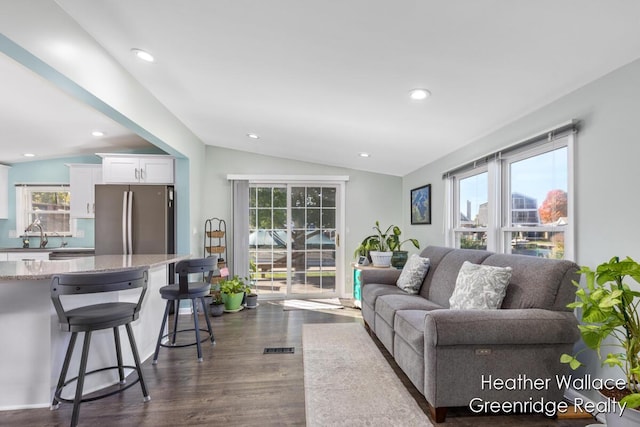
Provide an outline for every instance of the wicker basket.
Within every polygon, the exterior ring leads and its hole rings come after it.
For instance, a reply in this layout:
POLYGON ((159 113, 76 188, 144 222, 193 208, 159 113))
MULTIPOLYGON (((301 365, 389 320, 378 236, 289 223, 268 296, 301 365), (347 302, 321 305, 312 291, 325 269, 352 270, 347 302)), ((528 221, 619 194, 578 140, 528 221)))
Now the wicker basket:
POLYGON ((224 233, 226 232, 219 230, 214 230, 212 231, 207 231, 206 233, 208 238, 220 238, 224 237, 224 233))
POLYGON ((207 246, 206 249, 208 253, 222 253, 225 251, 225 247, 223 246, 207 246))

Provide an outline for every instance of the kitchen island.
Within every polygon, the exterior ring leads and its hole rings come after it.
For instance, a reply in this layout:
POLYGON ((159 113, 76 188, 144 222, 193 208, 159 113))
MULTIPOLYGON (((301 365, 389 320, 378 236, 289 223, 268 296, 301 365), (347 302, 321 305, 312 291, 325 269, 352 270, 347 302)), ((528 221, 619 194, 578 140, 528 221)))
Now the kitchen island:
MULTIPOLYGON (((105 255, 55 261, 41 260, 0 262, 0 320, 2 349, 0 353, 0 410, 49 406, 71 334, 59 330, 58 318, 50 299, 50 278, 59 273, 111 271, 137 267, 149 267, 149 283, 139 318, 132 325, 142 361, 152 355, 165 306, 158 289, 167 283, 168 266, 190 256, 167 254, 153 255, 105 255)), ((87 371, 114 364, 115 356, 112 330, 104 330, 93 333, 87 371)), ((85 391, 89 392, 117 382, 117 373, 107 371, 101 374, 88 376, 85 383, 85 391)), ((71 364, 68 376, 77 376, 80 349, 76 349, 71 364)), ((107 295, 82 295, 83 303, 103 302, 107 295)), ((132 364, 127 339, 122 342, 125 364, 132 364)), ((137 293, 119 294, 118 299, 135 302, 137 293)), ((69 386, 65 393, 73 393, 73 387, 69 386)))

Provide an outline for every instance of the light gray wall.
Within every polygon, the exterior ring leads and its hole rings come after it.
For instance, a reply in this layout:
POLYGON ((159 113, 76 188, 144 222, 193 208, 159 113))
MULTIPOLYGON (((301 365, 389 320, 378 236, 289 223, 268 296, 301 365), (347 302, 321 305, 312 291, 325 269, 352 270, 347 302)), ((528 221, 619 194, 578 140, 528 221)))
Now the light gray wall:
POLYGON ((371 228, 378 219, 383 224, 399 224, 401 220, 401 204, 409 201, 401 194, 402 181, 400 177, 365 172, 267 156, 210 146, 206 146, 206 166, 202 179, 204 191, 202 195, 203 207, 202 226, 198 233, 199 242, 204 242, 204 222, 207 218, 218 217, 227 220, 229 230, 232 214, 231 197, 232 193, 231 184, 227 179, 227 174, 284 175, 349 175, 349 180, 346 184, 346 235, 340 240, 345 247, 345 279, 346 293, 351 294, 353 282, 350 265, 353 260, 353 252, 361 240, 372 232, 371 228))
MULTIPOLYGON (((636 128, 640 122, 640 59, 568 95, 441 159, 405 176, 403 180, 403 193, 407 195, 410 189, 431 182, 433 193, 433 225, 409 227, 408 210, 403 214, 407 231, 424 227, 426 239, 430 244, 442 245, 444 241, 443 226, 444 184, 441 177, 444 171, 514 142, 521 140, 569 119, 578 119, 582 123, 577 138, 575 164, 576 240, 576 263, 594 267, 616 255, 640 260, 636 219, 640 210, 640 198, 636 196, 640 180, 640 132, 636 128)), ((598 360, 591 360, 585 372, 616 378, 620 376, 619 371, 600 368, 598 360)))

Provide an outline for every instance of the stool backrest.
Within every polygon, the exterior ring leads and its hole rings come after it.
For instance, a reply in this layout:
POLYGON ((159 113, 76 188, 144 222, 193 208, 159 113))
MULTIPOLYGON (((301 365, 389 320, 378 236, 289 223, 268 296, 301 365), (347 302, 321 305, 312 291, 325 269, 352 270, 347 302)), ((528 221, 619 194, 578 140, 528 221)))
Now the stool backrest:
POLYGON ((188 293, 188 274, 203 273, 207 278, 205 283, 210 283, 214 272, 217 271, 217 259, 213 257, 207 257, 205 258, 196 258, 179 261, 175 267, 176 274, 178 274, 179 280, 178 282, 181 293, 188 293))
POLYGON ((134 312, 136 316, 140 309, 147 288, 148 276, 148 267, 137 268, 117 271, 93 272, 69 273, 54 275, 51 280, 51 298, 61 323, 67 323, 67 317, 60 298, 61 295, 77 295, 98 293, 115 292, 133 289, 142 288, 134 312))

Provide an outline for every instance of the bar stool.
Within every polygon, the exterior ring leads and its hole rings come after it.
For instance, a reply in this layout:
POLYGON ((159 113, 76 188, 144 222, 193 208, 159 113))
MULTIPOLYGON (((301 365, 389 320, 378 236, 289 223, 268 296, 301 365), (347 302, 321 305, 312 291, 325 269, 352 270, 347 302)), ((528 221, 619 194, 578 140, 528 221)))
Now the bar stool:
POLYGON ((211 344, 215 343, 214 337, 204 297, 209 295, 211 279, 217 268, 217 259, 212 257, 183 260, 177 263, 175 269, 179 279, 177 284, 167 285, 159 289, 162 298, 167 300, 153 359, 153 365, 157 364, 160 347, 173 348, 178 348, 196 345, 198 361, 203 362, 201 343, 210 338, 211 344), (194 328, 178 330, 178 316, 180 300, 191 300, 194 328), (176 344, 177 333, 195 331, 195 341, 183 344, 176 344), (207 329, 200 329, 199 325, 196 299, 201 302, 207 325, 207 329), (164 333, 172 303, 174 307, 173 331, 166 334, 164 333), (189 282, 188 275, 194 273, 203 273, 207 276, 205 281, 189 282), (210 336, 201 340, 199 332, 207 332, 210 336), (164 338, 168 338, 171 334, 171 342, 167 344, 163 343, 164 338))
POLYGON ((51 409, 58 409, 60 402, 73 403, 71 426, 76 426, 78 422, 80 403, 97 400, 123 391, 140 382, 144 402, 150 401, 150 397, 145 385, 139 356, 133 332, 130 324, 139 317, 140 308, 147 288, 148 268, 136 268, 122 271, 87 273, 72 273, 53 275, 51 282, 51 298, 59 319, 61 329, 72 333, 52 402, 51 409), (117 365, 86 372, 92 331, 113 328, 117 365), (92 393, 91 397, 83 398, 85 376, 117 368, 121 386, 117 390, 104 392, 97 395, 92 393), (117 301, 94 304, 87 304, 77 307, 79 299, 72 297, 85 294, 108 293, 114 295, 119 292, 140 287, 140 293, 136 302, 117 301), (68 380, 66 378, 77 337, 79 332, 84 332, 84 338, 78 376, 68 380), (135 366, 123 365, 119 329, 123 324, 126 328, 135 366), (77 382, 74 400, 61 397, 63 388, 73 382, 77 382), (136 370, 137 378, 125 386, 126 380, 124 373, 124 368, 136 370), (64 309, 64 304, 78 308, 64 309))

